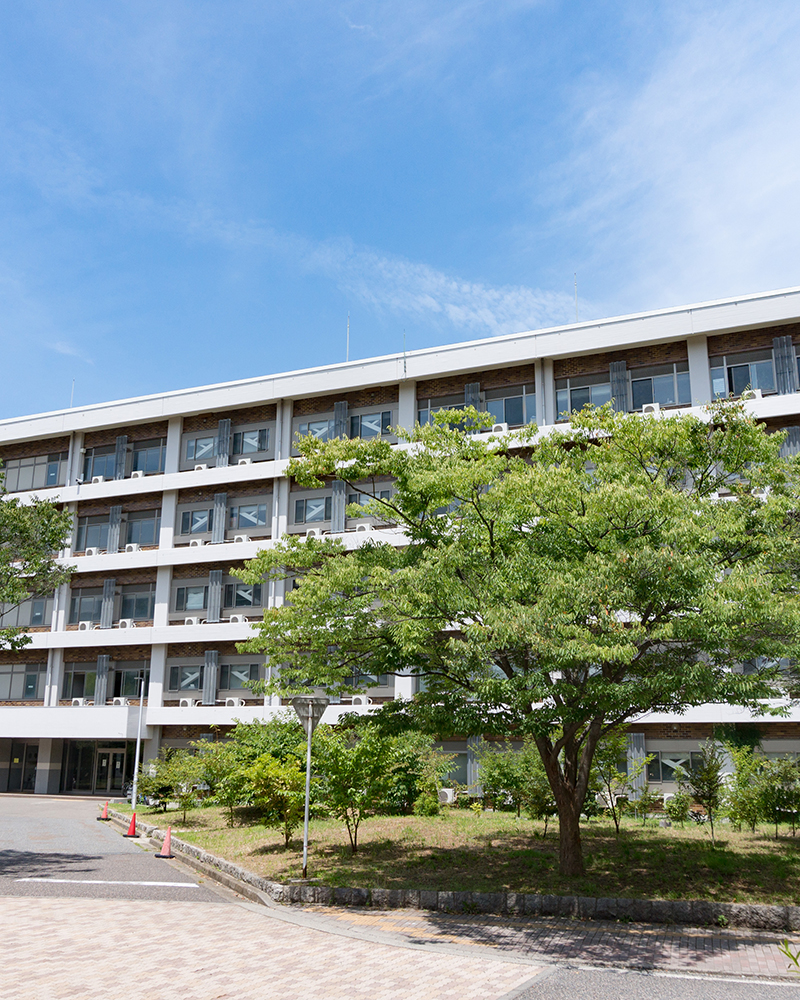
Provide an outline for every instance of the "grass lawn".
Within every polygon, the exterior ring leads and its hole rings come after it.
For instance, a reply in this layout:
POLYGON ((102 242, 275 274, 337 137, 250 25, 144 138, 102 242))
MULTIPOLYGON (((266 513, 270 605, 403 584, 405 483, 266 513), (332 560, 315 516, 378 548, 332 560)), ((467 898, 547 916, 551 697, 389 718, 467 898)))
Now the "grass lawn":
MULTIPOLYGON (((359 852, 352 856, 344 824, 324 819, 311 821, 308 873, 327 885, 474 891, 507 891, 640 898, 694 898, 720 901, 800 904, 800 836, 794 839, 786 828, 776 842, 772 830, 739 833, 721 824, 716 849, 712 849, 707 828, 692 825, 667 829, 626 820, 618 840, 611 823, 597 818, 582 827, 587 872, 582 878, 565 878, 557 872, 557 823, 552 823, 545 838, 542 824, 504 812, 475 814, 467 810, 448 810, 438 817, 375 817, 364 821, 359 832, 359 852)), ((231 828, 222 809, 209 807, 189 811, 185 825, 180 811, 139 810, 139 816, 162 827, 171 824, 175 835, 276 882, 300 877, 302 865, 302 830, 287 851, 279 834, 250 819, 231 828)))

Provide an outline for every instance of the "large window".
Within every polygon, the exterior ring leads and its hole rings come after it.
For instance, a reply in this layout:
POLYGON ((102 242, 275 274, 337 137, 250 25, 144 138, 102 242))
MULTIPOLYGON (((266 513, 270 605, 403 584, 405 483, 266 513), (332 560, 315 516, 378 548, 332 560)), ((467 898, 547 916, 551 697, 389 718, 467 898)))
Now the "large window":
POLYGON ((259 664, 220 664, 219 686, 220 690, 238 690, 245 689, 246 685, 259 680, 260 669, 259 664))
MULTIPOLYGON (((352 493, 347 495, 347 501, 348 505, 357 504, 361 506, 366 506, 374 500, 372 495, 361 493, 352 493)), ((389 488, 376 493, 375 498, 388 501, 391 498, 392 492, 389 488)))
POLYGON ((368 439, 391 434, 392 410, 366 414, 350 416, 350 439, 358 438, 368 439))
POLYGON ((132 471, 141 471, 148 475, 162 473, 165 467, 166 439, 158 438, 133 443, 132 471))
POLYGON ((95 692, 96 682, 96 662, 91 664, 79 663, 66 663, 62 691, 62 697, 68 700, 74 698, 92 698, 95 692))
POLYGON ((101 616, 103 588, 83 588, 73 590, 71 595, 69 624, 75 624, 82 621, 99 622, 101 616))
POLYGON ((4 485, 7 492, 14 492, 65 485, 68 452, 61 452, 38 456, 7 460, 0 470, 0 475, 4 476, 4 485))
POLYGON ((201 509, 203 510, 183 511, 181 515, 181 534, 203 534, 211 532, 213 527, 213 509, 201 509))
POLYGON ((632 407, 634 411, 642 409, 645 404, 657 403, 662 406, 687 405, 691 404, 691 393, 688 362, 679 362, 674 364, 668 364, 637 369, 630 371, 631 383, 632 407))
POLYGON ((776 391, 775 375, 772 349, 763 350, 711 357, 709 361, 711 371, 712 393, 715 398, 723 398, 730 395, 739 396, 747 389, 760 390, 764 393, 772 393, 776 391))
POLYGON ((234 530, 239 529, 252 529, 267 526, 267 504, 241 504, 229 508, 229 528, 234 530))
POLYGON ((568 419, 570 413, 581 409, 588 404, 598 407, 610 401, 612 397, 611 392, 610 375, 606 372, 593 375, 570 377, 556 380, 556 397, 557 419, 562 420, 568 419))
POLYGON ((149 671, 146 660, 140 662, 115 664, 114 668, 113 681, 109 686, 111 697, 119 697, 138 698, 140 690, 140 679, 144 674, 144 693, 146 698, 149 684, 149 671))
POLYGON ((269 428, 258 428, 260 429, 247 430, 233 433, 233 449, 232 453, 234 456, 241 455, 255 454, 267 451, 269 447, 270 435, 269 428))
POLYGON ((493 416, 495 422, 506 423, 510 426, 519 426, 536 421, 535 384, 527 384, 518 386, 487 390, 484 395, 485 401, 484 409, 493 416))
POLYGON ((443 410, 463 409, 465 405, 464 393, 463 394, 436 397, 432 397, 425 399, 418 399, 417 405, 418 421, 422 425, 430 423, 433 413, 443 410))
POLYGON ((648 763, 647 770, 648 781, 661 782, 672 782, 677 780, 675 776, 676 769, 680 768, 687 772, 699 764, 701 756, 700 752, 649 752, 653 759, 648 763))
POLYGON ((46 664, 0 664, 0 701, 41 701, 44 697, 44 687, 46 675, 46 664))
POLYGON ((198 665, 180 666, 170 666, 170 681, 169 686, 171 691, 198 691, 202 689, 203 681, 204 667, 203 663, 198 665))
POLYGON ((224 608, 245 607, 260 607, 262 603, 262 588, 261 584, 251 585, 240 583, 226 584, 224 588, 224 608))
POLYGON ((199 611, 207 608, 208 602, 208 586, 202 585, 194 585, 190 586, 176 587, 175 611, 199 611))
POLYGON ((124 619, 145 620, 152 620, 154 613, 155 584, 139 584, 123 585, 122 589, 120 609, 120 618, 124 619))
POLYGON ((91 482, 92 478, 102 476, 106 479, 114 479, 116 471, 116 445, 109 445, 100 447, 87 449, 84 460, 84 468, 83 477, 85 482, 91 482))
POLYGON ((90 547, 94 547, 105 550, 108 544, 109 516, 106 514, 79 518, 76 546, 76 551, 84 551, 90 547))
POLYGON ((185 440, 186 452, 186 460, 201 463, 207 462, 216 456, 216 445, 217 439, 216 435, 204 435, 185 440))
POLYGON ((160 525, 160 509, 130 512, 126 515, 127 525, 125 537, 126 544, 137 544, 141 546, 152 546, 158 544, 160 525))
POLYGON ((332 496, 300 499, 295 501, 295 524, 323 522, 331 519, 332 496))
POLYGON ((333 419, 318 419, 316 420, 300 423, 298 429, 298 436, 304 437, 310 434, 319 440, 324 442, 333 439, 335 423, 333 419))
POLYGON ((0 604, 0 628, 14 627, 48 626, 51 622, 53 601, 52 597, 45 598, 35 597, 16 605, 0 604))

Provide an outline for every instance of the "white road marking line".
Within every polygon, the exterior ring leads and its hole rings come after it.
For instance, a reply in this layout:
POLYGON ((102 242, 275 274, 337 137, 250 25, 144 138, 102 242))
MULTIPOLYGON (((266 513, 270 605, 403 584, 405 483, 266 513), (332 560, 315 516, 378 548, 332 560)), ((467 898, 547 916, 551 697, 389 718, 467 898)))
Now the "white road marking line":
POLYGON ((156 881, 112 880, 80 879, 67 879, 44 877, 28 877, 15 879, 16 882, 66 883, 86 884, 128 885, 149 886, 193 888, 200 887, 198 883, 156 881))

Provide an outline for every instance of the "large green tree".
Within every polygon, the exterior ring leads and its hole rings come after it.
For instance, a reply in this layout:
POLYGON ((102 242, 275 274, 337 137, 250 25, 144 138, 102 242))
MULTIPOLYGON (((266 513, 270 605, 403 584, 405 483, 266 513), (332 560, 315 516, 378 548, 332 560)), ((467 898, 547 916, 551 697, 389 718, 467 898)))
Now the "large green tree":
POLYGON ((71 531, 72 519, 70 513, 60 510, 56 504, 38 499, 24 505, 18 497, 9 497, 2 492, 2 473, 0 470, 0 649, 18 649, 30 641, 22 629, 4 624, 3 617, 31 598, 51 595, 58 586, 68 580, 72 571, 54 562, 55 554, 65 545, 71 531))
POLYGON ((434 424, 400 433, 400 447, 377 441, 303 439, 289 471, 304 488, 344 480, 347 490, 375 497, 361 511, 395 523, 402 536, 373 532, 366 544, 348 553, 340 540, 287 538, 251 561, 242 576, 251 581, 291 575, 296 584, 284 606, 269 610, 246 649, 262 651, 273 666, 275 691, 307 690, 310 684, 341 692, 356 676, 410 672, 420 677, 419 710, 427 712, 432 732, 514 732, 534 739, 553 791, 560 819, 560 867, 565 874, 580 874, 583 866, 579 820, 588 789, 593 756, 600 738, 648 710, 679 712, 699 703, 722 702, 758 708, 782 692, 777 668, 764 663, 797 655, 800 626, 796 588, 796 467, 780 458, 780 435, 770 436, 736 403, 719 403, 702 416, 645 417, 587 408, 567 424, 540 435, 533 426, 501 436, 474 432, 486 419, 472 410, 437 413, 434 424), (387 476, 394 480, 394 494, 381 500, 387 476), (738 669, 745 660, 757 665, 748 672, 738 669))

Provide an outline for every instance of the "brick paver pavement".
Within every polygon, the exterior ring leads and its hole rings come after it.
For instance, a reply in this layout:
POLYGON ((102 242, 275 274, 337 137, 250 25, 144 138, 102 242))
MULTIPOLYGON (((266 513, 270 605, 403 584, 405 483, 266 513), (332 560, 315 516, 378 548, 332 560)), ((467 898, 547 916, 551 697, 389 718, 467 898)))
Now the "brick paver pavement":
POLYGON ((800 936, 795 934, 737 929, 714 929, 562 919, 452 915, 416 910, 379 911, 324 907, 305 907, 304 912, 316 914, 318 926, 330 925, 388 936, 386 940, 401 940, 432 944, 486 947, 548 963, 583 963, 620 968, 658 969, 693 973, 785 977, 798 981, 787 969, 788 961, 777 947, 787 936, 796 948, 800 945, 800 936))
POLYGON ((439 954, 337 935, 277 919, 267 910, 227 903, 192 902, 6 896, 0 899, 3 929, 3 962, 0 971, 0 995, 6 1000, 89 1000, 112 997, 122 1000, 245 1000, 252 997, 286 1000, 406 1000, 410 998, 429 1000, 498 1000, 533 979, 539 968, 529 962, 486 959, 486 948, 471 955, 439 954))

